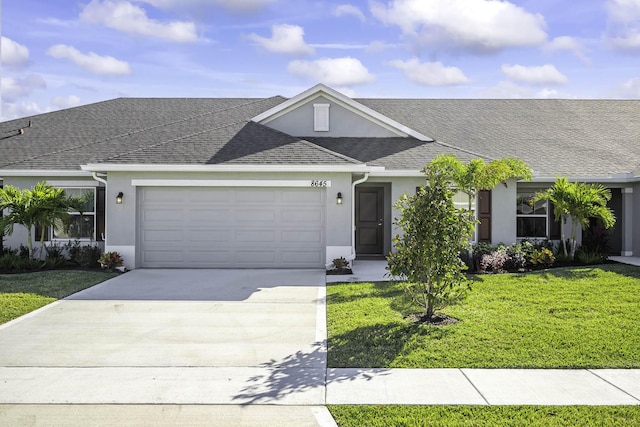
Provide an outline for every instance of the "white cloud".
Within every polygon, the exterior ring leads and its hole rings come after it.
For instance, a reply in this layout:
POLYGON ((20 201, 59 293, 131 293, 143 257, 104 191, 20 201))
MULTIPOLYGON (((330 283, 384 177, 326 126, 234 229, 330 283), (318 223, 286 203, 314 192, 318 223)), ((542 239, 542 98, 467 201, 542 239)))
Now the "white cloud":
POLYGON ((109 56, 100 56, 93 52, 90 52, 86 54, 79 51, 75 47, 59 44, 51 47, 47 50, 47 54, 57 59, 67 59, 82 68, 96 74, 113 75, 127 75, 132 73, 131 69, 128 63, 109 56))
POLYGON ((198 40, 194 22, 177 21, 162 23, 148 17, 145 10, 127 1, 93 0, 85 6, 80 15, 81 20, 89 23, 98 24, 129 34, 148 36, 179 42, 194 42, 198 40))
POLYGON ((396 60, 389 62, 390 65, 400 70, 413 82, 421 85, 432 86, 443 86, 464 84, 470 81, 458 67, 448 67, 439 62, 433 62, 421 63, 416 57, 406 61, 396 60))
POLYGON ((541 15, 528 12, 524 9, 507 1, 483 0, 393 0, 388 6, 374 1, 371 6, 371 12, 380 21, 389 25, 397 25, 420 46, 453 47, 472 51, 478 53, 486 53, 498 51, 506 48, 539 45, 545 42, 547 37, 544 19, 541 15))
POLYGON ((568 83, 568 78, 556 69, 556 67, 550 64, 546 64, 542 66, 509 65, 505 64, 501 68, 503 73, 512 81, 533 85, 556 85, 568 83))
POLYGON ((16 42, 6 37, 2 36, 0 39, 0 61, 2 65, 10 68, 14 68, 18 69, 26 66, 29 60, 29 51, 27 47, 16 42))
POLYGON ((0 91, 2 94, 2 102, 14 102, 21 98, 25 97, 31 94, 34 90, 46 88, 46 82, 42 77, 36 74, 31 74, 23 78, 5 77, 0 78, 0 91))
POLYGON ((608 29, 604 39, 614 48, 633 51, 640 50, 640 0, 608 0, 606 6, 609 22, 608 29))
POLYGON ((342 4, 337 6, 333 10, 333 14, 338 17, 348 16, 352 16, 358 18, 362 23, 366 20, 365 16, 361 10, 357 7, 349 4, 342 4))
POLYGON ((545 51, 553 53, 558 52, 568 51, 574 54, 577 58, 586 63, 590 62, 590 60, 585 53, 586 51, 584 44, 579 40, 573 37, 567 36, 561 36, 555 38, 542 47, 545 51))
POLYGON ((305 43, 304 38, 304 31, 302 27, 294 25, 282 24, 284 25, 274 25, 272 28, 272 36, 269 38, 263 37, 253 33, 247 36, 265 49, 271 52, 293 55, 310 55, 314 53, 314 49, 305 43))
POLYGON ((67 96, 60 96, 54 97, 51 103, 52 108, 57 109, 62 109, 75 107, 81 105, 81 100, 78 96, 72 95, 67 96))
POLYGON ((37 103, 33 102, 6 102, 3 100, 1 104, 1 108, 0 121, 10 120, 22 117, 30 116, 38 114, 45 112, 37 103))
POLYGON ((613 97, 628 99, 640 99, 640 77, 630 79, 620 84, 616 87, 612 93, 613 97))
POLYGON ((375 80, 375 76, 371 74, 365 66, 357 59, 349 57, 341 58, 325 58, 313 61, 309 61, 297 60, 290 62, 287 69, 290 74, 303 78, 333 86, 348 86, 368 83, 375 80))
POLYGON ((190 7, 204 5, 217 5, 227 9, 229 11, 241 13, 254 13, 273 3, 278 0, 138 0, 152 5, 156 7, 165 9, 190 7))
POLYGON ((628 23, 632 23, 640 18, 640 0, 608 0, 606 3, 606 7, 609 19, 614 22, 623 24, 628 23))

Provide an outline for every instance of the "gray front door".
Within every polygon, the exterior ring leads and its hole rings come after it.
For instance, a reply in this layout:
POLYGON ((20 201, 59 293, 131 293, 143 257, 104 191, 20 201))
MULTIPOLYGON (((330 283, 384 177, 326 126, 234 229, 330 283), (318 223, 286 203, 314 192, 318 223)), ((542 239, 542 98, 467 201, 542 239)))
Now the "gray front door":
POLYGON ((384 236, 383 232, 384 218, 384 187, 356 187, 356 204, 355 208, 356 220, 356 253, 359 255, 383 255, 384 249, 384 236))

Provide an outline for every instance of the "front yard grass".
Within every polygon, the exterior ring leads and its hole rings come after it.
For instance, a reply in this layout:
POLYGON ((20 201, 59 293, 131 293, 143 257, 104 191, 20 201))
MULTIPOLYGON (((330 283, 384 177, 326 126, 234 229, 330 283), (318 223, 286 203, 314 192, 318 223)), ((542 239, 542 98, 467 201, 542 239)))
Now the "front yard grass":
POLYGON ((92 286, 119 274, 99 271, 81 271, 53 270, 49 271, 19 274, 0 274, 0 324, 4 323, 37 309, 50 303, 92 286))
POLYGON ((339 426, 343 427, 360 426, 376 427, 397 426, 478 427, 493 426, 498 427, 543 426, 547 427, 584 426, 638 426, 640 422, 640 406, 522 406, 400 406, 396 405, 370 406, 330 405, 329 409, 339 426))
POLYGON ((640 330, 638 326, 640 301, 640 268, 626 265, 606 264, 601 266, 561 268, 529 273, 474 276, 475 282, 467 300, 456 306, 446 308, 443 312, 460 320, 457 324, 442 326, 417 325, 403 318, 412 312, 402 300, 403 293, 399 284, 391 282, 331 284, 327 286, 328 341, 328 367, 438 368, 640 368, 640 330))

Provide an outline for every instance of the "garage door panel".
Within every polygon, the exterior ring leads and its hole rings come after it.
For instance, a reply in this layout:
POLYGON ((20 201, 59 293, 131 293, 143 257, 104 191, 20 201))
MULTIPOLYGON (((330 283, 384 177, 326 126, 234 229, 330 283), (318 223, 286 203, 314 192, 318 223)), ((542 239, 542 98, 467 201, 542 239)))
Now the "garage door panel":
POLYGON ((172 209, 148 209, 144 211, 143 220, 148 221, 163 221, 182 220, 184 216, 184 210, 180 208, 172 209))
POLYGON ((281 233, 281 242, 286 243, 300 243, 304 244, 311 243, 322 244, 322 233, 319 231, 297 230, 294 231, 284 230, 281 233))
POLYGON ((188 241, 196 243, 204 243, 210 245, 214 244, 227 243, 231 241, 230 230, 193 230, 188 232, 188 241))
POLYGON ((324 205, 324 192, 320 191, 293 190, 283 193, 282 194, 282 201, 286 203, 300 204, 302 202, 311 204, 315 204, 316 206, 320 206, 324 205))
POLYGON ((236 223, 241 223, 244 225, 249 225, 254 224, 257 222, 266 222, 273 223, 276 219, 276 210, 262 207, 256 206, 249 209, 245 208, 241 208, 236 210, 234 216, 236 223))
POLYGON ((317 224, 323 222, 323 213, 315 209, 296 209, 294 210, 283 210, 281 213, 281 218, 284 222, 289 224, 306 225, 306 224, 310 225, 317 224))
POLYGON ((187 215, 187 220, 194 222, 199 222, 212 223, 212 221, 216 221, 224 223, 228 222, 232 216, 232 213, 230 209, 211 209, 193 208, 188 210, 187 215))
POLYGON ((257 203, 255 202, 271 203, 276 202, 276 190, 264 190, 258 189, 254 190, 242 189, 236 192, 236 201, 242 203, 257 203))
POLYGON ((148 229, 143 231, 143 240, 146 242, 155 242, 170 243, 174 242, 177 243, 183 241, 184 237, 182 230, 160 230, 148 229))
POLYGON ((140 228, 139 241, 142 267, 197 268, 296 268, 321 267, 324 263, 325 189, 277 188, 182 188, 152 187, 139 189, 140 228))
POLYGON ((241 244, 246 243, 254 244, 267 243, 272 244, 276 242, 276 233, 272 230, 257 230, 239 230, 234 233, 235 241, 241 244))

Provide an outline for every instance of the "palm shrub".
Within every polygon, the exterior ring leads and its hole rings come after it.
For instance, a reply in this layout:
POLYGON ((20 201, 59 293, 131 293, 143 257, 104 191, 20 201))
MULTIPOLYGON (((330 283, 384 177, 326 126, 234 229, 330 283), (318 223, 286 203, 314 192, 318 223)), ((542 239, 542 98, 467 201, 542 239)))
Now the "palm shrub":
POLYGON ((615 223, 615 216, 607 204, 611 197, 611 191, 600 184, 590 184, 578 182, 570 183, 566 177, 558 177, 553 185, 545 191, 537 193, 533 198, 532 202, 548 199, 554 203, 554 215, 561 220, 561 236, 564 255, 567 256, 567 246, 565 242, 565 228, 568 218, 571 218, 571 230, 568 255, 572 261, 575 257, 577 246, 577 235, 578 225, 583 231, 589 226, 591 217, 601 221, 603 227, 607 229, 612 228, 615 223))
MULTIPOLYGON (((45 182, 39 182, 31 189, 22 190, 10 185, 0 188, 0 211, 7 210, 6 214, 0 218, 0 234, 7 235, 13 233, 15 223, 24 226, 27 231, 27 243, 29 251, 29 257, 33 257, 33 242, 32 233, 35 226, 52 227, 57 219, 65 217, 71 209, 76 209, 77 201, 66 196, 64 189, 55 188, 45 182)), ((41 239, 41 245, 44 246, 44 232, 41 239)))
POLYGON ((451 178, 446 169, 430 163, 423 170, 427 177, 427 183, 414 195, 403 195, 394 206, 400 211, 400 216, 395 222, 404 234, 394 236, 395 251, 389 254, 387 267, 393 280, 399 280, 404 283, 403 288, 411 301, 423 310, 422 319, 426 321, 431 320, 435 312, 463 298, 470 287, 470 282, 463 273, 466 266, 459 256, 460 251, 468 249, 475 221, 463 210, 455 208, 453 199, 454 193, 449 184, 451 178))

